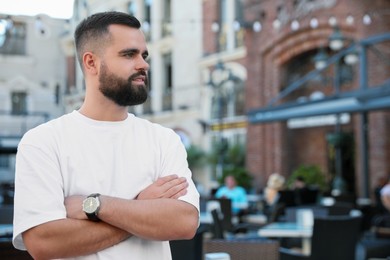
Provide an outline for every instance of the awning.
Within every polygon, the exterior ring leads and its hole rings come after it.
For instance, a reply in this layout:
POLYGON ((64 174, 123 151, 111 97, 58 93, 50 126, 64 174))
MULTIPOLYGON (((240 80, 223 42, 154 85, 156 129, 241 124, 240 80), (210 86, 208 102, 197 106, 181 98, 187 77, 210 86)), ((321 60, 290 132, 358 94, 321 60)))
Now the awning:
POLYGON ((327 97, 320 100, 301 102, 297 102, 276 106, 271 106, 253 110, 248 113, 248 119, 250 123, 261 123, 277 121, 282 121, 294 118, 306 117, 324 115, 346 113, 360 112, 384 109, 390 109, 390 84, 388 81, 383 87, 375 87, 363 90, 357 90, 343 93, 343 95, 327 97))

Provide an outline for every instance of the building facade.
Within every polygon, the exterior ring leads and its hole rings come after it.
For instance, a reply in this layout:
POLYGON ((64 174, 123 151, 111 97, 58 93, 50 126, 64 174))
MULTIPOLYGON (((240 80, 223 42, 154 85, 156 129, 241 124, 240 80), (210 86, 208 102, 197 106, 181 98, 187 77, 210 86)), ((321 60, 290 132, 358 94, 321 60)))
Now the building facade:
POLYGON ((0 184, 14 183, 14 163, 17 144, 24 133, 28 130, 50 119, 63 114, 63 107, 62 100, 66 82, 65 73, 65 64, 58 38, 63 32, 66 21, 59 19, 53 19, 45 15, 33 16, 13 16, 5 14, 0 14, 0 140, 0 184))
POLYGON ((262 1, 244 0, 245 21, 255 27, 246 30, 245 39, 248 54, 244 61, 248 75, 246 83, 246 107, 249 119, 247 141, 247 167, 256 176, 255 180, 257 187, 264 187, 267 177, 275 171, 288 176, 301 165, 315 165, 320 167, 330 183, 340 177, 344 182, 343 191, 364 197, 371 197, 378 178, 389 175, 390 167, 389 119, 388 102, 381 100, 388 98, 389 82, 389 36, 390 22, 389 18, 390 2, 381 0, 371 1, 331 0, 322 1, 262 1), (322 65, 316 62, 322 53, 329 57, 322 65), (347 59, 348 54, 355 54, 358 58, 347 59), (331 41, 340 36, 339 41, 331 41))

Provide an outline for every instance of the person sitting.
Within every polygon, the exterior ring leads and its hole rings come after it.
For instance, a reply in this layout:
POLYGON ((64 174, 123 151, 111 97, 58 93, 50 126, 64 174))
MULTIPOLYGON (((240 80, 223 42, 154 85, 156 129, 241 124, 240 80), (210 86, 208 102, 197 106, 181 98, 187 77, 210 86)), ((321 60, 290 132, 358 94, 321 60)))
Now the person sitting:
POLYGON ((279 192, 285 188, 285 177, 281 175, 278 173, 274 173, 269 176, 264 192, 264 198, 267 206, 271 207, 277 203, 280 195, 279 192))
POLYGON ((389 179, 386 185, 384 185, 382 189, 380 191, 381 200, 383 205, 388 211, 389 214, 390 212, 390 179, 389 179))
POLYGON ((244 214, 248 207, 248 203, 247 194, 246 190, 242 187, 237 185, 237 181, 233 175, 227 175, 224 180, 225 185, 219 188, 216 192, 215 197, 218 198, 226 198, 231 200, 232 204, 232 214, 233 214, 238 216, 244 214))
POLYGON ((380 191, 380 199, 386 211, 387 212, 385 212, 374 217, 372 221, 373 225, 373 229, 377 237, 379 237, 390 238, 390 178, 387 183, 387 184, 384 185, 380 191))

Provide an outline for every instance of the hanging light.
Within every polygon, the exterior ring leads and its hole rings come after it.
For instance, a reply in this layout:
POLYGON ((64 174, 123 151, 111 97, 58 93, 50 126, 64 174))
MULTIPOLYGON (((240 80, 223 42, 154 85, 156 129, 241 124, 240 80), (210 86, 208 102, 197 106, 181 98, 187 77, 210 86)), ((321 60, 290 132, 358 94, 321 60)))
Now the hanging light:
POLYGON ((235 32, 239 31, 241 29, 241 25, 239 21, 235 20, 233 23, 233 28, 235 32))
POLYGON ((317 18, 312 18, 310 21, 310 27, 313 28, 313 29, 318 27, 319 23, 317 18))
POLYGON ((335 27, 337 24, 337 19, 333 16, 329 18, 328 22, 330 26, 335 27))
POLYGON ((211 26, 211 30, 215 33, 219 31, 220 27, 218 22, 213 22, 211 26))
POLYGON ((253 31, 258 32, 260 32, 262 30, 262 26, 260 22, 259 21, 255 21, 252 26, 253 31))
POLYGON ((321 70, 325 68, 327 63, 328 57, 328 56, 324 48, 322 46, 319 51, 313 58, 314 63, 315 67, 317 70, 321 70))
POLYGON ((341 32, 339 28, 340 27, 336 27, 338 26, 334 27, 334 31, 333 33, 329 38, 329 46, 333 51, 337 51, 343 48, 344 44, 344 37, 341 32))
POLYGON ((359 59, 359 53, 357 49, 356 48, 347 53, 344 57, 344 61, 346 64, 351 66, 357 64, 357 63, 359 59))
POLYGON ((297 20, 293 20, 291 24, 291 29, 294 31, 298 30, 300 26, 299 22, 297 20))
POLYGON ((279 19, 275 19, 273 22, 273 26, 275 30, 276 28, 276 30, 280 29, 281 25, 281 21, 279 19))
POLYGON ((363 22, 366 26, 367 25, 371 24, 372 21, 370 15, 366 14, 363 16, 363 22))
POLYGON ((352 15, 348 15, 346 18, 346 23, 349 25, 353 25, 354 23, 354 17, 352 15))

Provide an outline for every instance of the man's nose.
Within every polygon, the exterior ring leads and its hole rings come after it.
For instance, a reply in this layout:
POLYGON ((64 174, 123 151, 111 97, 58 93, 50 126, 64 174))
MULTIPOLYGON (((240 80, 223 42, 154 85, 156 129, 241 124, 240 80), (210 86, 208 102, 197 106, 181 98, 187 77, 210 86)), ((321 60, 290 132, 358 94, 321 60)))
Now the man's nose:
POLYGON ((148 62, 142 57, 138 60, 137 65, 137 69, 139 70, 143 70, 148 71, 150 66, 148 62))

